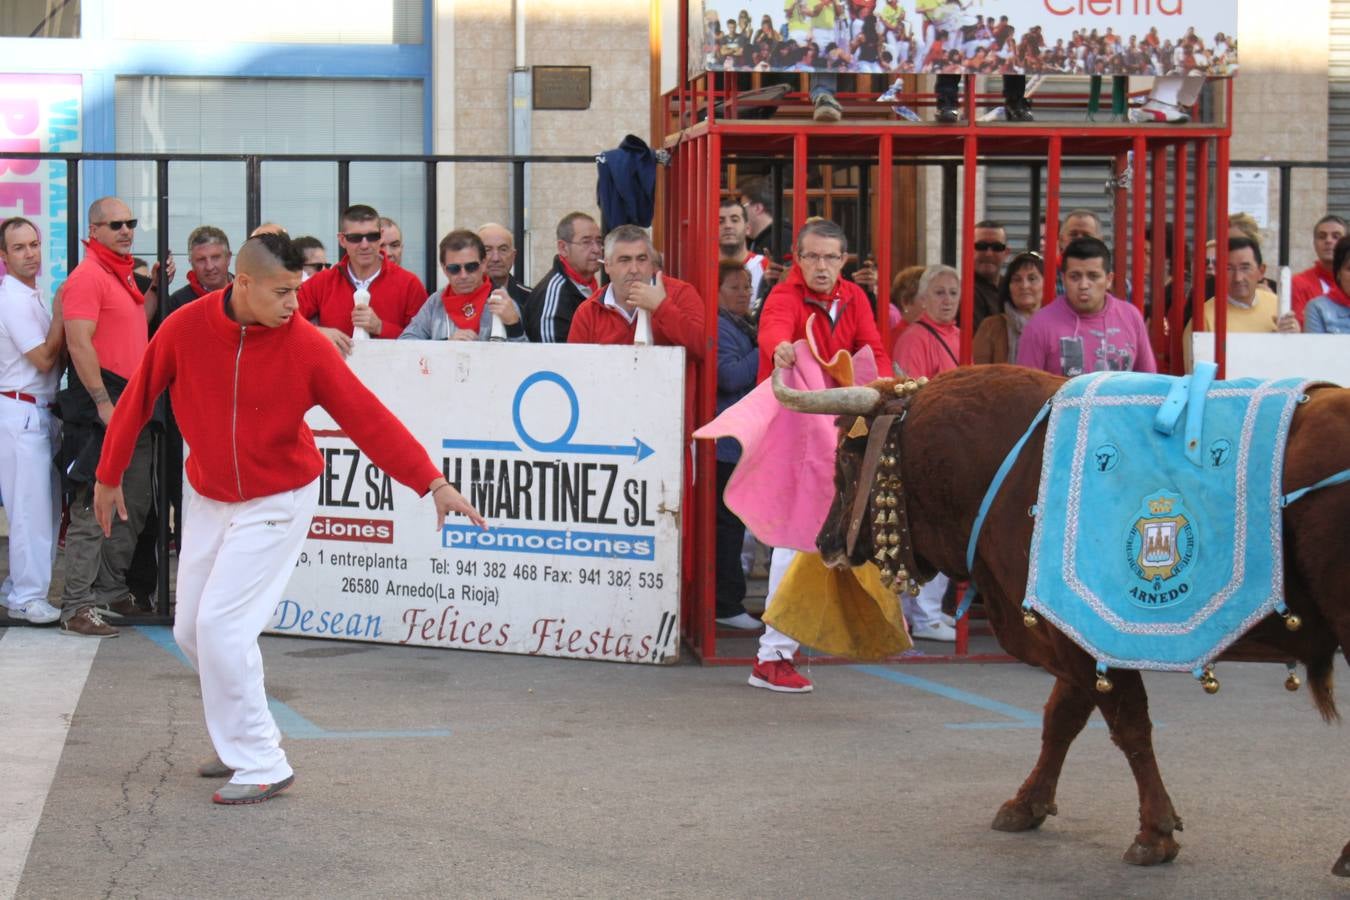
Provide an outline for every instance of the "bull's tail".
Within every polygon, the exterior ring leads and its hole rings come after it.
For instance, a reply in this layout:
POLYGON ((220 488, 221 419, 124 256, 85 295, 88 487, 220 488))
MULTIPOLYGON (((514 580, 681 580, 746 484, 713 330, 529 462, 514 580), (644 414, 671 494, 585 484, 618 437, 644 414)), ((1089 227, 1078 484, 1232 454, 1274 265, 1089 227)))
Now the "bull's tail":
POLYGON ((1334 652, 1317 657, 1306 664, 1306 673, 1309 688, 1315 707, 1326 723, 1340 722, 1340 715, 1335 705, 1333 677, 1335 656, 1334 652))

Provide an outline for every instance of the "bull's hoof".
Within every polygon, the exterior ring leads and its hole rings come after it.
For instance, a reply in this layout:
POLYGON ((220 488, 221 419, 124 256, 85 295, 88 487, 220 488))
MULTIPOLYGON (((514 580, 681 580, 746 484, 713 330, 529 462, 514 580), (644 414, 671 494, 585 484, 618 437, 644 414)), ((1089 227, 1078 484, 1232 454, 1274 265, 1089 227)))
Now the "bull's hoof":
POLYGON ((1157 839, 1150 843, 1145 843, 1138 838, 1126 852, 1123 859, 1128 864, 1140 866, 1153 866, 1170 862, 1175 859, 1179 852, 1181 846, 1169 835, 1157 839))
POLYGON ((992 824, 991 829, 1006 832, 1023 832, 1038 829, 1048 815, 1054 815, 1057 811, 1054 804, 1033 804, 1015 800, 1008 800, 999 810, 992 824))
POLYGON ((1347 852, 1341 857, 1332 870, 1332 874, 1341 877, 1350 878, 1350 852, 1347 852))

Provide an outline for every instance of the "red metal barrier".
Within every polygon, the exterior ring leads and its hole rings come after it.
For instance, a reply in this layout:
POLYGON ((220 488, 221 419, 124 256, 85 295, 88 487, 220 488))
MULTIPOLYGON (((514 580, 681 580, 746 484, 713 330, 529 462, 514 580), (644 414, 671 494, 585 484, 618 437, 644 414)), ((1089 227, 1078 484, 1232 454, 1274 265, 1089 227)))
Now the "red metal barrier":
MULTIPOLYGON (((909 124, 878 114, 871 95, 839 94, 847 113, 842 123, 822 124, 788 115, 798 109, 809 116, 809 99, 800 93, 790 95, 778 117, 758 121, 717 116, 716 102, 735 115, 735 78, 714 74, 692 79, 659 100, 659 117, 667 129, 663 142, 674 158, 664 177, 666 207, 663 211, 666 269, 696 285, 705 297, 707 353, 695 370, 696 425, 712 418, 716 395, 716 310, 717 210, 721 195, 733 187, 723 183, 724 165, 740 156, 776 156, 791 162, 792 222, 807 219, 807 182, 812 156, 854 160, 879 169, 871 182, 879 191, 872 238, 879 278, 878 327, 889 343, 886 303, 894 260, 892 252, 894 169, 897 163, 960 159, 963 169, 961 256, 972 243, 978 207, 978 167, 1007 157, 1046 159, 1045 237, 1046 300, 1053 298, 1058 262, 1061 172, 1065 159, 1102 158, 1114 161, 1116 292, 1126 291, 1140 309, 1152 298, 1151 340, 1171 372, 1181 371, 1188 221, 1192 230, 1195 263, 1191 294, 1193 321, 1203 322, 1204 248, 1209 234, 1227 235, 1227 174, 1232 112, 1232 82, 1218 82, 1222 112, 1216 123, 1173 125, 1050 123, 985 123, 977 120, 981 107, 1002 102, 998 96, 966 92, 966 120, 959 125, 909 124), (1170 269, 1166 266, 1165 224, 1170 196, 1174 223, 1170 269), (1145 267, 1143 253, 1151 213, 1153 265, 1145 267), (1196 160, 1194 180, 1185 171, 1190 159, 1196 160), (1211 233, 1208 221, 1211 208, 1219 221, 1211 233), (1170 303, 1163 287, 1171 277, 1170 303)), ((752 658, 719 654, 714 595, 715 456, 713 442, 699 442, 694 458, 688 540, 693 547, 692 578, 686 579, 684 639, 705 664, 748 664, 752 658)), ((974 272, 967 264, 962 277, 962 363, 971 361, 974 272)), ((920 659, 980 661, 1004 657, 968 654, 968 627, 962 624, 956 656, 925 656, 920 659)), ((1085 95, 1037 95, 1038 106, 1086 104, 1085 95)), ((1215 295, 1226 296, 1226 240, 1220 240, 1215 295)), ((1226 304, 1216 304, 1217 353, 1222 367, 1226 304)), ((915 94, 904 99, 913 107, 933 105, 933 94, 915 94)), ((682 71, 687 62, 683 41, 680 50, 682 71)))

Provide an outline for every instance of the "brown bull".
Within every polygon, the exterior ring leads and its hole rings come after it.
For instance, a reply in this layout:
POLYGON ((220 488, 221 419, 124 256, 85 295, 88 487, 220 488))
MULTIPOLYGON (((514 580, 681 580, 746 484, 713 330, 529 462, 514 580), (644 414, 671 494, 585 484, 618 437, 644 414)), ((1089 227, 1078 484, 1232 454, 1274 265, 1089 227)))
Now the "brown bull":
MULTIPOLYGON (((1040 758, 1016 795, 1002 805, 992 824, 997 831, 1031 831, 1056 812, 1056 785, 1070 744, 1085 726, 1094 708, 1099 709, 1135 775, 1140 799, 1140 830, 1123 858, 1131 864, 1152 865, 1171 861, 1180 850, 1174 834, 1182 825, 1165 788, 1155 758, 1145 689, 1139 671, 1113 670, 1114 688, 1099 692, 1094 660, 1071 640, 1043 621, 1025 624, 1021 606, 1028 579, 1028 558, 1034 523, 1028 512, 1037 498, 1045 430, 1042 424, 1021 452, 992 505, 980 535, 973 571, 967 571, 966 548, 980 504, 998 468, 1040 409, 1065 379, 1012 366, 983 366, 947 372, 920 390, 887 379, 868 387, 801 393, 774 385, 781 402, 800 411, 840 415, 841 434, 836 458, 835 499, 816 543, 830 565, 863 565, 875 556, 873 513, 884 519, 898 494, 907 523, 909 576, 924 579, 939 571, 963 580, 974 575, 997 641, 1010 655, 1052 673, 1057 678, 1045 708, 1040 758), (867 438, 855 427, 859 415, 875 426, 877 417, 904 414, 892 421, 881 475, 860 486, 867 438), (867 506, 854 506, 858 490, 867 491, 867 506)), ((1350 520, 1350 485, 1313 492, 1284 512, 1286 602, 1304 624, 1294 632, 1276 615, 1261 622, 1220 658, 1227 660, 1296 659, 1304 663, 1314 703, 1326 721, 1339 718, 1332 697, 1332 671, 1338 646, 1350 657, 1350 555, 1345 534, 1350 520)), ((1350 467, 1350 389, 1317 389, 1294 415, 1283 472, 1286 493, 1350 467)), ((1336 875, 1350 877, 1349 843, 1332 870, 1336 875)))

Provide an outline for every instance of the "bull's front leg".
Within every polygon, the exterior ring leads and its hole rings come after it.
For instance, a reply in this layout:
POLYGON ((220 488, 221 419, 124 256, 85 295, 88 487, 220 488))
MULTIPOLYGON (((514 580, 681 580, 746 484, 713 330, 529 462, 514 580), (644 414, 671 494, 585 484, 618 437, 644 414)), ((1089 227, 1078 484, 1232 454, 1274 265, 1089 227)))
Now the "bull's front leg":
POLYGON ((1350 842, 1348 842, 1343 850, 1339 860, 1333 868, 1332 873, 1337 876, 1350 878, 1350 842))
POLYGON ((1063 679, 1058 679, 1046 704, 1044 715, 1041 753, 1034 768, 1015 796, 1003 804, 992 823, 993 830, 1012 832, 1032 830, 1039 827, 1048 815, 1056 814, 1055 794, 1062 767, 1071 744, 1085 726, 1096 704, 1091 694, 1063 679))
POLYGON ((1116 686, 1110 693, 1094 695, 1106 721, 1113 740, 1125 755, 1136 779, 1140 803, 1140 830, 1123 860, 1134 865, 1148 866, 1169 862, 1177 856, 1181 847, 1172 835, 1182 829, 1182 823, 1174 808, 1161 778, 1151 740, 1152 725, 1148 712, 1147 697, 1139 671, 1118 671, 1111 673, 1116 686))

